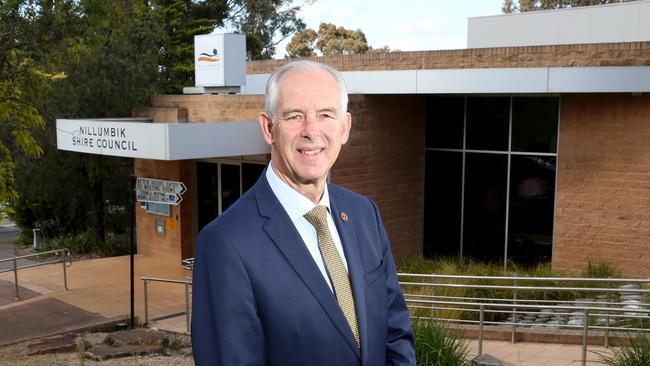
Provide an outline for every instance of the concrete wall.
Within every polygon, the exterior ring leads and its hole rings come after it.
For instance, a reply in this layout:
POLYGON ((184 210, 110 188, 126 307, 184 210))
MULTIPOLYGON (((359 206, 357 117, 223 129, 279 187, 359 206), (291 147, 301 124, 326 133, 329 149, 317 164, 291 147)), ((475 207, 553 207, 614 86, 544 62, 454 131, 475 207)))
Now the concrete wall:
POLYGON ((610 262, 623 274, 630 276, 650 276, 650 95, 611 94, 589 95, 562 95, 554 239, 555 243, 553 263, 554 267, 577 273, 584 271, 588 262, 610 262))
POLYGON ((468 23, 467 48, 495 47, 508 47, 559 44, 572 44, 650 41, 650 1, 632 1, 634 2, 612 4, 597 6, 587 6, 559 9, 469 18, 468 23))

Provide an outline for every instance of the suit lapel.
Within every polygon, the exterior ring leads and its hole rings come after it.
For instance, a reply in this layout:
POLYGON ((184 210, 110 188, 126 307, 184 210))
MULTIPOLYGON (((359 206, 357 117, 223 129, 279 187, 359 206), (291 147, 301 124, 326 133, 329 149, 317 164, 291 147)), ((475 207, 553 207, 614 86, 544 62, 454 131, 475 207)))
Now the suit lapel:
POLYGON ((330 188, 330 204, 332 211, 332 216, 337 228, 345 253, 354 297, 361 342, 362 365, 366 363, 367 358, 365 352, 367 345, 367 324, 366 319, 365 284, 364 273, 360 258, 359 247, 354 228, 355 226, 354 221, 361 219, 357 217, 349 217, 346 209, 344 200, 337 196, 334 190, 330 188), (345 220, 340 216, 345 213, 345 220))
POLYGON ((335 297, 326 282, 290 218, 273 193, 266 179, 264 173, 255 186, 255 193, 260 214, 268 219, 263 229, 283 254, 289 263, 317 300, 339 331, 360 358, 360 353, 353 335, 335 297))

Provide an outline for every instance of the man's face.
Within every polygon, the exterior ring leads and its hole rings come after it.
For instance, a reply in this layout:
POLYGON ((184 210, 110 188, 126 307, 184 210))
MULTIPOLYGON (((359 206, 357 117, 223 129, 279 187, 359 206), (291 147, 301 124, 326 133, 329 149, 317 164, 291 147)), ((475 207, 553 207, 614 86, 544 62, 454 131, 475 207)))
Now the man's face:
POLYGON ((290 71, 282 76, 279 82, 278 101, 273 122, 264 112, 260 117, 260 122, 266 142, 272 145, 271 153, 274 169, 280 178, 295 189, 301 192, 308 186, 320 187, 325 181, 329 170, 336 160, 342 145, 347 141, 351 125, 351 115, 345 111, 341 111, 338 83, 328 72, 317 70, 298 70, 290 71))

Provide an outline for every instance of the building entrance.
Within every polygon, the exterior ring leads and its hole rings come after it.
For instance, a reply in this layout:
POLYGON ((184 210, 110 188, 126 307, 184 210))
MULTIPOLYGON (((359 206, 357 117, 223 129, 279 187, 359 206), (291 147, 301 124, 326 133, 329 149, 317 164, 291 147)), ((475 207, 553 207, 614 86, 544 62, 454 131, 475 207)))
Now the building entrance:
POLYGON ((254 185, 256 181, 264 170, 266 164, 247 162, 196 162, 198 202, 197 208, 198 218, 198 229, 200 230, 211 221, 222 213, 229 207, 245 192, 254 185))

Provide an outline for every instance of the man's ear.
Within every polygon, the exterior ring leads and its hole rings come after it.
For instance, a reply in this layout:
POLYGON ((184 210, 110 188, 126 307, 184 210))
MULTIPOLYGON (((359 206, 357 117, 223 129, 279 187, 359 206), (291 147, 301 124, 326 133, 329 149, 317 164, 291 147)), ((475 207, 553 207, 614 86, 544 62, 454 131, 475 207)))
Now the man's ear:
POLYGON ((347 142, 351 128, 352 118, 350 113, 348 112, 347 111, 344 117, 344 127, 343 125, 344 130, 342 134, 342 144, 344 144, 347 142))
POLYGON ((265 112, 260 113, 258 121, 260 126, 263 137, 267 144, 272 145, 273 143, 273 136, 272 132, 273 124, 272 120, 265 112))

